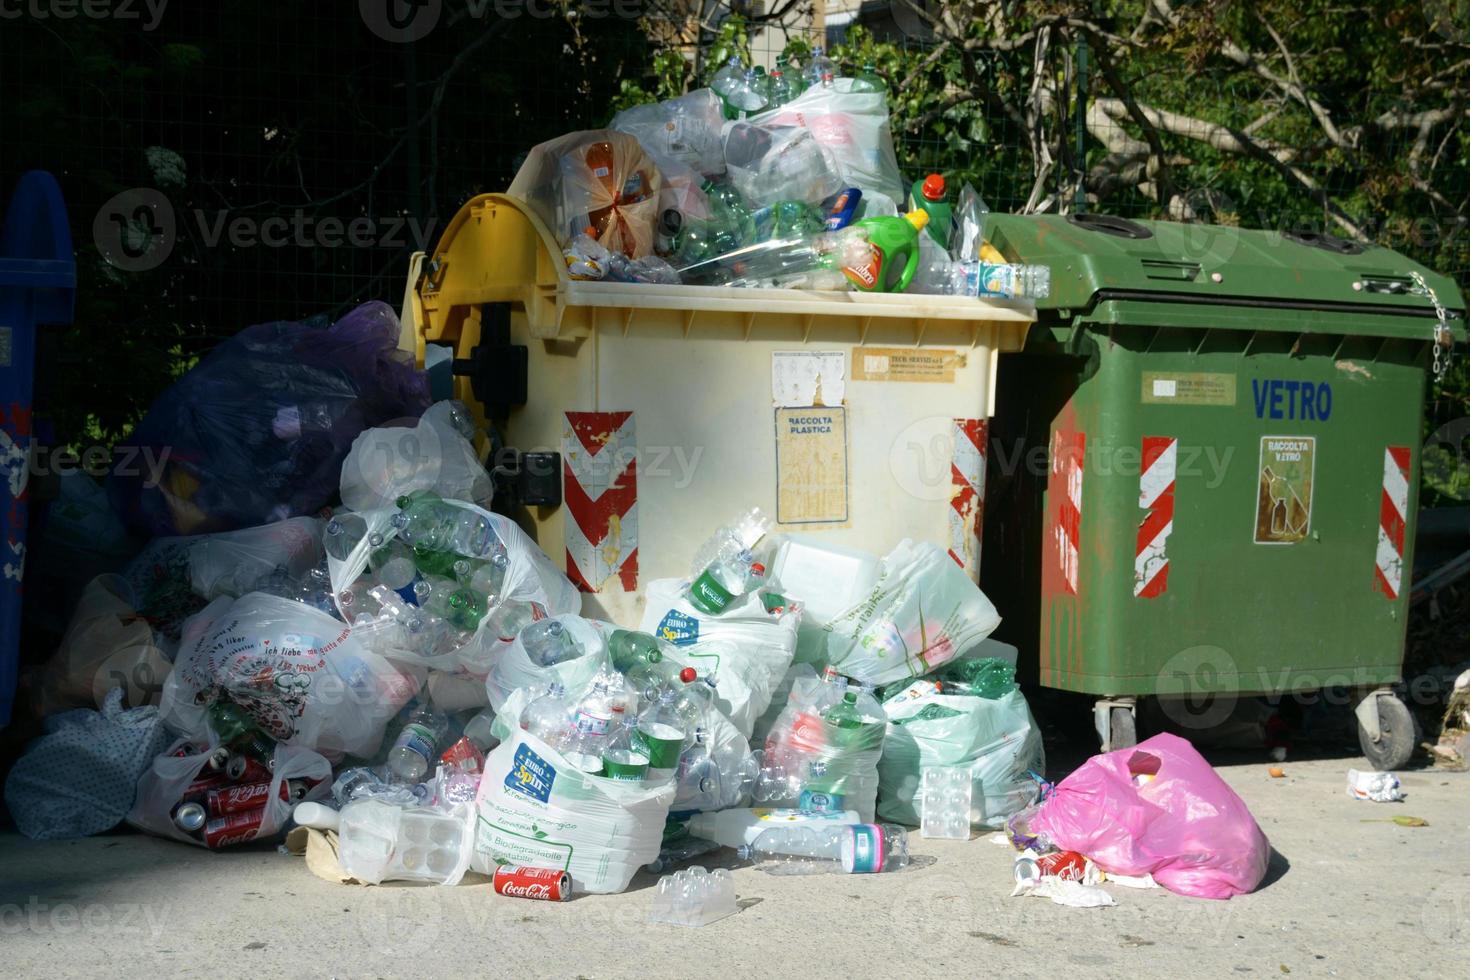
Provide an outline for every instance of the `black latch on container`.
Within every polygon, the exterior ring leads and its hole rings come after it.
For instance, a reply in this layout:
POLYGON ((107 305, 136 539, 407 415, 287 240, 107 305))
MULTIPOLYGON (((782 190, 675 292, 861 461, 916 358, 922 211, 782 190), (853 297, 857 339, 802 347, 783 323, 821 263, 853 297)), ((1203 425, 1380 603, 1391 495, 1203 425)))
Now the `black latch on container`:
POLYGON ((496 504, 511 506, 540 506, 559 507, 562 501, 561 473, 562 469, 561 455, 557 452, 522 452, 512 447, 503 447, 496 453, 493 469, 496 504))
POLYGON ((483 404, 487 417, 503 418, 511 408, 525 405, 528 397, 528 347, 510 344, 510 304, 498 303, 484 305, 481 310, 481 341, 472 350, 469 359, 455 359, 452 369, 455 375, 469 378, 474 397, 483 404))

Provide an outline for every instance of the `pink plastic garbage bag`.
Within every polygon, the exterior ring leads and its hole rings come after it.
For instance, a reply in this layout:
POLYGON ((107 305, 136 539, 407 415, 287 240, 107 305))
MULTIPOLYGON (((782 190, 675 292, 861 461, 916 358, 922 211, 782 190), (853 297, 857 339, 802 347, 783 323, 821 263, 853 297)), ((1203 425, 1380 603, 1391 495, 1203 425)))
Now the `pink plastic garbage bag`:
POLYGON ((1184 738, 1162 733, 1135 746, 1095 756, 1059 783, 1030 824, 1032 832, 1042 834, 1060 849, 1079 851, 1105 871, 1130 876, 1152 875, 1159 885, 1178 894, 1223 900, 1256 889, 1267 871, 1270 844, 1242 800, 1184 738))

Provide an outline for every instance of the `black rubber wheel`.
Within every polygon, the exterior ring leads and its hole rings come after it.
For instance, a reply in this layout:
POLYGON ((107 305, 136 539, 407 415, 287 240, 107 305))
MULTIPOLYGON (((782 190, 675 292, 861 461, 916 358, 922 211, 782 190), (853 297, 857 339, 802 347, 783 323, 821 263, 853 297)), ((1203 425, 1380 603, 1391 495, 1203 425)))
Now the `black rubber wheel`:
POLYGON ((1376 742, 1359 723, 1358 730, 1360 744, 1364 755, 1377 771, 1389 771, 1400 768, 1409 761, 1421 738, 1421 731, 1417 719, 1407 705, 1397 697, 1381 695, 1376 698, 1379 721, 1380 735, 1376 742))
POLYGON ((1137 733, 1135 717, 1132 711, 1125 707, 1113 707, 1110 712, 1110 750, 1133 747, 1137 744, 1137 733))

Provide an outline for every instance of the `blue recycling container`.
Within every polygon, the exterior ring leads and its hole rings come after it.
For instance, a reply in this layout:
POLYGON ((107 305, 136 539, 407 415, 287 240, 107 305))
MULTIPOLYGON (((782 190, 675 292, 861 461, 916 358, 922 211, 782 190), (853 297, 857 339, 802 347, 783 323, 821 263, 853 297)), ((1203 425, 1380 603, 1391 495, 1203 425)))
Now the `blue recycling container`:
POLYGON ((73 320, 76 274, 67 214, 59 185, 50 173, 34 170, 21 176, 0 227, 0 465, 4 478, 0 494, 0 728, 10 723, 18 676, 23 577, 28 510, 27 489, 32 440, 32 408, 36 327, 42 324, 67 324, 73 320))

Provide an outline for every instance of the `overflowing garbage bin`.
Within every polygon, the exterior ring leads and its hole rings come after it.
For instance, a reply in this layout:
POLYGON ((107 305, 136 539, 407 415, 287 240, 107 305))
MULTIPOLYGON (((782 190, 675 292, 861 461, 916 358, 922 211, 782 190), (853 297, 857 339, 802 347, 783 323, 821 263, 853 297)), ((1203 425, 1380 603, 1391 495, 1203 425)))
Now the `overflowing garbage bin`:
POLYGON ((986 237, 1010 261, 1050 265, 1053 284, 1023 353, 1002 359, 997 390, 997 445, 1025 442, 1047 446, 1044 467, 992 463, 989 507, 1007 515, 987 532, 987 550, 1005 569, 981 579, 1000 607, 1037 623, 1038 679, 1045 686, 1096 695, 1095 721, 1105 745, 1132 745, 1136 699, 1156 695, 1168 699, 1170 717, 1185 727, 1205 728, 1223 719, 1235 696, 1346 688, 1363 696, 1358 712, 1364 753, 1381 769, 1403 764, 1416 744, 1412 714, 1391 688, 1400 675, 1408 612, 1426 374, 1449 359, 1453 340, 1464 340, 1464 299, 1454 283, 1387 249, 1322 236, 1122 219, 1105 215, 991 216, 986 237))
POLYGON ((1020 348, 1034 313, 1031 301, 971 297, 582 281, 570 278, 559 242, 532 207, 511 195, 489 194, 471 199, 448 225, 436 249, 419 262, 406 309, 422 358, 440 344, 454 349, 457 394, 504 443, 496 447, 497 498, 535 528, 537 541, 615 622, 636 622, 640 585, 654 579, 684 576, 711 517, 758 505, 786 532, 804 532, 834 544, 882 554, 903 537, 947 543, 956 561, 975 575, 991 376, 998 352, 1020 348))

